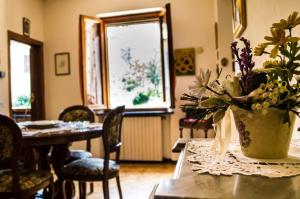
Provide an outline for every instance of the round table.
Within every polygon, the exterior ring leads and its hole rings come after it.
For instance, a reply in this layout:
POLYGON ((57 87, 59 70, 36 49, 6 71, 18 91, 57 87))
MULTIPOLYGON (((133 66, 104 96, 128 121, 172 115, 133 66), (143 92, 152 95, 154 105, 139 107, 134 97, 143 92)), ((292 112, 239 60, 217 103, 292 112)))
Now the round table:
MULTIPOLYGON (((101 137, 102 133, 102 124, 98 123, 90 124, 83 128, 78 128, 70 123, 61 123, 53 128, 37 129, 23 129, 22 132, 23 136, 22 143, 24 147, 28 147, 33 148, 37 151, 38 155, 38 165, 39 169, 44 170, 51 170, 48 155, 51 149, 50 161, 55 172, 58 177, 56 183, 55 198, 62 198, 62 193, 60 189, 62 183, 58 175, 60 171, 63 167, 67 158, 70 153, 69 147, 72 142, 81 141, 101 137)), ((71 198, 75 192, 71 184, 66 185, 67 198, 71 198)))

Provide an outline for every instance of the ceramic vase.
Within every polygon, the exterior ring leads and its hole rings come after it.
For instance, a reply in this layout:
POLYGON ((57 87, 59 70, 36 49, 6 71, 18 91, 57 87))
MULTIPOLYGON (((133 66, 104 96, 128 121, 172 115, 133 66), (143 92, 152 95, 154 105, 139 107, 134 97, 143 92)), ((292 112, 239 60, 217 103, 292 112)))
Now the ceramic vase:
POLYGON ((239 134, 239 138, 242 152, 245 156, 253 158, 264 159, 278 159, 287 157, 291 139, 293 129, 295 120, 295 115, 291 112, 288 113, 287 111, 275 108, 268 108, 263 110, 257 111, 249 111, 235 106, 230 109, 232 110, 236 126, 239 134), (285 122, 287 117, 287 114, 289 114, 289 122, 285 122))

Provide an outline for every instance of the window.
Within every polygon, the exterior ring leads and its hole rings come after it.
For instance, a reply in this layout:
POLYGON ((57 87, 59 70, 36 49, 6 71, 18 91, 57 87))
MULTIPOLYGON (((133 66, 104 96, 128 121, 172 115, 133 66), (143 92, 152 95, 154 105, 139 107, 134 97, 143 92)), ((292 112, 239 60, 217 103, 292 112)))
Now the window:
POLYGON ((138 10, 131 14, 125 13, 115 13, 109 16, 102 15, 98 18, 81 16, 80 30, 81 34, 81 72, 82 94, 84 104, 92 106, 103 105, 110 108, 125 104, 127 109, 149 110, 174 107, 174 81, 173 56, 173 51, 170 16, 170 6, 168 3, 165 8, 155 9, 145 12, 138 10))

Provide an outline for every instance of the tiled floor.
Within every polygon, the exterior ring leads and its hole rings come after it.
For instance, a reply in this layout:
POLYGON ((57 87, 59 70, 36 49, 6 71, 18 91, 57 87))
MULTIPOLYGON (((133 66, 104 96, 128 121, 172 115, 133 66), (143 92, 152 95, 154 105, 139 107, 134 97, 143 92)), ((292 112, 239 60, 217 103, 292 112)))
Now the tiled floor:
MULTIPOLYGON (((163 179, 172 178, 173 172, 174 174, 175 164, 165 163, 132 163, 128 164, 122 163, 120 172, 121 171, 120 175, 122 191, 124 199, 147 199, 149 196, 155 184, 159 183, 159 181, 163 179)), ((96 199, 103 198, 102 187, 102 182, 94 182, 94 193, 86 195, 88 199, 96 199)), ((111 179, 109 183, 110 189, 110 199, 117 199, 119 198, 115 179, 111 179)), ((78 199, 78 184, 76 184, 76 199, 78 199)), ((89 192, 89 185, 87 188, 87 192, 89 192)))

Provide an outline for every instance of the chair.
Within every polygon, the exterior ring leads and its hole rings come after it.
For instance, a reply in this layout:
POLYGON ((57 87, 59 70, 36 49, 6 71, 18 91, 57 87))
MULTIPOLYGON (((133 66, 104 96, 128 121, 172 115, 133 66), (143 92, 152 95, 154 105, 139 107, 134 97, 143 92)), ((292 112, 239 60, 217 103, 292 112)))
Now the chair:
POLYGON ((22 146, 22 136, 21 131, 17 124, 11 119, 6 116, 0 114, 0 198, 29 198, 34 196, 39 190, 49 188, 50 199, 54 197, 53 182, 53 177, 51 173, 47 171, 37 170, 22 168, 21 160, 22 146))
MULTIPOLYGON (((105 154, 104 159, 96 158, 90 158, 77 160, 72 162, 64 167, 61 171, 59 175, 59 179, 66 180, 79 181, 80 199, 85 199, 86 195, 86 191, 85 182, 90 181, 103 181, 103 190, 105 199, 109 199, 109 179, 116 178, 119 194, 120 198, 122 198, 121 185, 120 187, 119 170, 120 166, 119 165, 120 152, 121 142, 121 129, 122 125, 123 115, 125 108, 123 105, 114 109, 107 114, 104 119, 103 126, 103 133, 102 138, 104 146, 104 152, 105 154), (110 160, 110 154, 115 152, 115 160, 110 160)), ((64 184, 63 187, 64 190, 64 184)))
MULTIPOLYGON (((93 111, 87 107, 82 105, 73 105, 75 106, 71 106, 63 110, 59 115, 59 120, 63 120, 65 122, 86 121, 88 121, 92 123, 95 121, 95 117, 93 111)), ((70 156, 68 161, 71 162, 79 159, 92 157, 92 154, 90 153, 91 149, 91 141, 89 140, 87 140, 86 147, 86 151, 82 150, 71 150, 70 156)))
MULTIPOLYGON (((88 121, 92 123, 95 121, 95 117, 93 111, 87 107, 82 105, 75 105, 67 108, 62 111, 59 115, 59 120, 63 120, 65 122, 86 121, 88 121)), ((66 160, 66 164, 74 161, 79 159, 88 158, 92 157, 91 150, 91 142, 89 138, 86 143, 86 151, 84 150, 71 150, 68 159, 66 160)), ((91 182, 90 187, 90 191, 92 194, 93 190, 93 185, 91 182)))
POLYGON ((194 138, 194 134, 193 129, 203 129, 204 131, 204 137, 207 138, 208 138, 208 131, 209 129, 213 129, 213 125, 212 127, 213 122, 212 118, 208 119, 209 120, 202 119, 198 121, 196 119, 188 118, 181 118, 179 121, 180 138, 184 137, 183 136, 183 131, 182 133, 183 128, 189 128, 190 130, 190 137, 193 138, 194 138))
POLYGON ((185 147, 187 140, 185 139, 183 139, 183 129, 185 128, 189 128, 190 130, 190 138, 194 138, 194 134, 193 130, 196 129, 196 130, 200 129, 204 130, 204 137, 207 138, 208 138, 208 131, 209 129, 213 129, 213 125, 212 127, 213 122, 212 118, 208 119, 209 120, 202 119, 197 121, 197 119, 196 119, 185 117, 186 118, 181 118, 179 121, 179 130, 180 132, 178 140, 175 143, 172 149, 172 152, 176 153, 180 153, 183 148, 185 147))

